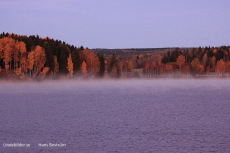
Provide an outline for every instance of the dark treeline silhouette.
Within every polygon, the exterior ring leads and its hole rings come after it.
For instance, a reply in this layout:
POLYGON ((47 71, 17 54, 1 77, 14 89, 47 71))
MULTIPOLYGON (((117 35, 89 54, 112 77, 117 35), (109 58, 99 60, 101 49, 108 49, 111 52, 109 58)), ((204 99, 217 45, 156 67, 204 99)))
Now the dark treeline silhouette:
POLYGON ((221 76, 228 76, 230 69, 230 47, 228 46, 214 47, 184 48, 180 48, 132 49, 95 49, 91 50, 82 46, 77 47, 70 45, 63 41, 52 39, 48 37, 42 38, 37 35, 26 36, 6 33, 3 32, 0 36, 0 78, 5 79, 38 79, 49 78, 54 79, 66 77, 70 78, 75 77, 81 77, 85 78, 92 77, 110 77, 114 78, 127 77, 145 77, 178 76, 216 75, 221 76))

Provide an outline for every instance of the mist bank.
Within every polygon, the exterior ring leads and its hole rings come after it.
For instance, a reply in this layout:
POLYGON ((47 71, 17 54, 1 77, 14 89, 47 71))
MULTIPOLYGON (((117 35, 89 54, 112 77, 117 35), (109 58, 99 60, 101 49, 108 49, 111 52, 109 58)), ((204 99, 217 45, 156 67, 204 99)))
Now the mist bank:
MULTIPOLYGON (((199 74, 194 74, 196 75, 190 74, 183 74, 178 72, 174 73, 167 73, 159 75, 150 75, 150 74, 146 76, 141 73, 135 72, 131 72, 127 75, 122 75, 122 76, 118 78, 116 77, 112 77, 108 75, 104 75, 103 77, 95 76, 89 76, 85 77, 85 76, 78 75, 71 77, 71 78, 64 75, 59 75, 54 77, 52 76, 48 76, 40 78, 41 77, 33 78, 29 77, 31 76, 24 76, 23 79, 19 78, 18 78, 13 74, 9 72, 8 77, 1 77, 0 79, 0 83, 3 82, 39 82, 56 82, 60 81, 61 82, 65 81, 70 82, 76 82, 83 81, 81 82, 94 81, 99 81, 97 82, 106 81, 127 81, 138 80, 142 81, 151 80, 191 80, 203 80, 207 79, 208 80, 212 79, 217 80, 217 79, 230 80, 230 76, 229 74, 225 74, 219 75, 215 73, 199 74)), ((143 70, 139 70, 137 71, 141 71, 143 70)))
POLYGON ((117 91, 124 90, 138 90, 140 91, 147 88, 157 90, 155 91, 164 90, 168 90, 178 88, 182 88, 186 89, 193 88, 202 88, 206 87, 210 89, 219 89, 223 87, 228 87, 229 89, 230 83, 230 79, 221 79, 215 78, 203 79, 185 78, 181 79, 171 78, 159 78, 155 79, 86 79, 79 79, 75 80, 63 79, 62 81, 56 80, 32 81, 31 82, 27 81, 23 82, 19 81, 10 82, 12 81, 0 81, 0 91, 2 94, 5 92, 21 93, 36 92, 42 92, 49 93, 47 92, 66 91, 71 91, 75 92, 76 90, 80 91, 84 91, 86 89, 101 91, 105 92, 111 89, 120 89, 117 91))

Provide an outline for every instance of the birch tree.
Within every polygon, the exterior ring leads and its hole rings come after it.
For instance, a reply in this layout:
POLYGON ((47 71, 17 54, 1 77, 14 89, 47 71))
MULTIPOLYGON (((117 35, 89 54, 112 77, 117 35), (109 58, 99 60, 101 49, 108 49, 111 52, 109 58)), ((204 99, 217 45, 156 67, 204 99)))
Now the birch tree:
POLYGON ((87 65, 85 61, 84 60, 81 66, 81 71, 84 77, 88 76, 87 75, 87 65))
POLYGON ((13 57, 14 65, 14 69, 20 68, 19 67, 20 57, 20 53, 19 48, 20 50, 20 45, 18 41, 15 42, 15 47, 13 51, 13 57))
POLYGON ((35 54, 34 51, 32 51, 28 53, 27 62, 27 68, 30 72, 30 75, 32 75, 32 72, 34 64, 35 59, 34 54, 35 54))
POLYGON ((226 65, 224 61, 222 60, 224 59, 219 59, 221 60, 217 61, 216 69, 216 73, 222 76, 224 73, 226 69, 226 65))
POLYGON ((58 57, 54 55, 53 57, 54 59, 54 75, 57 75, 59 71, 59 64, 57 58, 58 57))
POLYGON ((68 77, 72 77, 73 75, 73 71, 74 73, 73 68, 73 64, 71 54, 69 54, 69 56, 67 60, 67 67, 68 73, 68 77))
POLYGON ((179 55, 176 61, 176 62, 180 69, 181 69, 181 67, 185 62, 185 57, 182 55, 180 55, 180 57, 179 55))
POLYGON ((11 38, 7 37, 3 37, 5 38, 0 39, 0 43, 2 44, 3 51, 2 49, 2 57, 5 67, 6 71, 10 69, 12 64, 13 50, 14 52, 15 46, 15 40, 11 38))
POLYGON ((7 43, 4 47, 4 50, 3 59, 6 71, 8 71, 10 67, 11 56, 12 52, 12 48, 10 44, 11 43, 7 43))
POLYGON ((20 41, 19 44, 20 59, 20 67, 23 74, 25 73, 23 72, 27 72, 27 67, 26 69, 27 64, 26 66, 27 62, 27 59, 26 46, 24 42, 20 41))
POLYGON ((93 75, 95 75, 98 71, 99 73, 100 66, 100 62, 98 56, 94 54, 91 50, 87 49, 85 49, 80 52, 80 56, 82 61, 86 61, 85 62, 87 66, 87 70, 88 74, 93 75))
POLYGON ((45 52, 43 48, 37 45, 35 48, 34 53, 34 72, 33 70, 34 74, 34 77, 41 72, 41 71, 44 66, 46 59, 45 52))
MULTIPOLYGON (((0 61, 4 60, 3 59, 3 46, 0 41, 0 61)), ((0 68, 1 70, 1 66, 0 64, 0 68)))
POLYGON ((41 79, 43 79, 46 75, 50 68, 48 67, 44 67, 40 74, 41 79))

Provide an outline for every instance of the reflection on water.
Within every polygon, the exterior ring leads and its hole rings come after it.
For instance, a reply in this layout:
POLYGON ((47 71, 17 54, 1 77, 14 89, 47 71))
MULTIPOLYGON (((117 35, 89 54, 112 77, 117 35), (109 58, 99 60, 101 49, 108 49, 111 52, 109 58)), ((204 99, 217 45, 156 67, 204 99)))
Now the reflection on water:
POLYGON ((7 147, 0 146, 3 152, 78 152, 82 153, 89 152, 195 152, 230 152, 230 110, 230 105, 229 101, 230 97, 230 80, 144 80, 140 81, 136 80, 130 81, 126 80, 120 81, 85 81, 38 83, 1 83, 0 86, 0 128, 1 136, 0 143, 31 143, 31 148, 7 147), (41 147, 41 145, 50 143, 55 144, 66 144, 66 147, 41 147))

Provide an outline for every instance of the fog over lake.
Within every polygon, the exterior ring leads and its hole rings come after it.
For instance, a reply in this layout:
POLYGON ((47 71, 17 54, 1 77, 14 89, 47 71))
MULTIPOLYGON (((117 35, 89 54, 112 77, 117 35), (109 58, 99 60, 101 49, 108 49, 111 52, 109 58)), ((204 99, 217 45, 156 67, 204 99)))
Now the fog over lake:
POLYGON ((184 152, 230 152, 230 79, 147 79, 145 80, 79 80, 63 81, 59 80, 55 81, 31 82, 0 82, 0 152, 14 153, 15 152, 23 153, 40 152, 98 153, 113 152, 131 153, 148 152, 169 152, 173 153, 184 152), (30 144, 30 147, 12 147, 6 146, 13 143, 30 144), (49 146, 49 143, 60 145, 58 146, 49 146))

